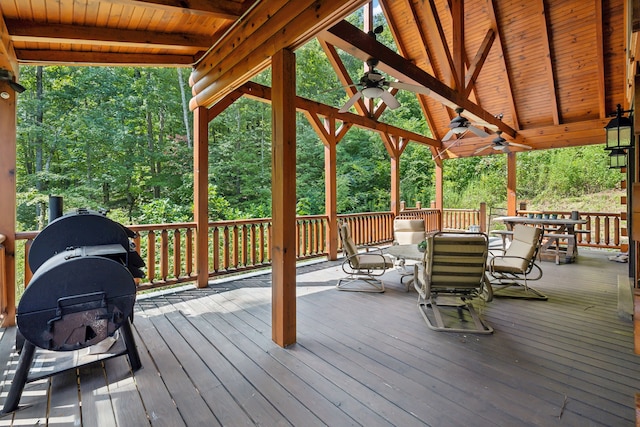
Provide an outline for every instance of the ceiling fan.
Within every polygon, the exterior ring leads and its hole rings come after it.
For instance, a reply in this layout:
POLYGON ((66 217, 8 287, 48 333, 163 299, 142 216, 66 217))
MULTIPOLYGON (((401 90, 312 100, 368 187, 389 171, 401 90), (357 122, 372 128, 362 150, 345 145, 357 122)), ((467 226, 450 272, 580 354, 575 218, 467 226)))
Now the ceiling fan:
POLYGON ((527 149, 533 148, 527 145, 526 145, 513 142, 509 142, 501 136, 502 131, 497 131, 498 136, 492 140, 491 144, 480 148, 473 153, 478 154, 487 149, 492 148, 497 151, 510 152, 509 148, 510 146, 519 147, 527 149))
MULTIPOLYGON (((399 108, 400 104, 393 94, 387 90, 393 88, 411 91, 415 93, 420 93, 429 96, 430 90, 424 87, 395 81, 387 81, 384 75, 374 68, 378 65, 379 60, 375 58, 368 58, 366 62, 368 66, 368 71, 360 78, 359 82, 350 86, 355 86, 359 88, 357 92, 351 97, 339 111, 343 113, 347 111, 363 96, 370 99, 380 98, 390 109, 394 109, 399 108)), ((376 39, 376 35, 382 33, 384 27, 380 25, 373 30, 368 32, 368 35, 376 39)))
POLYGON ((461 136, 470 131, 476 135, 481 137, 485 137, 490 135, 488 133, 472 125, 470 121, 466 118, 460 114, 465 110, 459 107, 455 109, 457 116, 452 119, 448 126, 449 130, 442 139, 442 141, 446 141, 450 139, 455 135, 458 135, 458 138, 463 137, 461 136))
POLYGON ((362 97, 373 99, 379 98, 391 109, 399 108, 400 104, 393 94, 387 90, 390 88, 395 88, 428 95, 431 91, 425 87, 394 81, 388 81, 382 73, 375 69, 379 61, 374 58, 369 58, 366 62, 369 67, 369 71, 365 72, 358 83, 351 85, 359 88, 357 92, 347 101, 339 111, 341 114, 347 111, 362 97))

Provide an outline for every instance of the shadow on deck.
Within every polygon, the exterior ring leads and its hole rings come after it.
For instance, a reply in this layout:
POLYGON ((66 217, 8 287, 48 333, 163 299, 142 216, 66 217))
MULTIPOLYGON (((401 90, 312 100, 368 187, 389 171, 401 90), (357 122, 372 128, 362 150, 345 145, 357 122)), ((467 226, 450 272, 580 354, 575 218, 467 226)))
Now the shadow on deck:
MULTIPOLYGON (((584 250, 576 264, 560 265, 543 262, 544 278, 534 285, 549 296, 549 301, 525 301, 498 299, 485 305, 476 302, 476 307, 496 331, 489 336, 429 331, 417 309, 415 292, 406 293, 397 272, 385 274, 386 293, 380 294, 337 292, 333 286, 341 275, 340 262, 326 262, 298 268, 297 330, 298 343, 284 350, 271 341, 271 294, 269 273, 212 284, 208 289, 189 289, 137 298, 134 327, 143 367, 132 375, 126 358, 121 357, 27 385, 18 411, 0 418, 0 425, 169 426, 258 425, 403 426, 588 425, 621 426, 635 424, 634 394, 640 390, 640 358, 633 353, 633 326, 617 314, 617 276, 626 276, 628 265, 607 261, 607 253, 584 250)), ((4 402, 18 357, 13 351, 15 328, 3 330, 0 345, 3 387, 0 404, 4 402)), ((42 352, 34 364, 39 369, 50 368, 54 354, 42 352)))

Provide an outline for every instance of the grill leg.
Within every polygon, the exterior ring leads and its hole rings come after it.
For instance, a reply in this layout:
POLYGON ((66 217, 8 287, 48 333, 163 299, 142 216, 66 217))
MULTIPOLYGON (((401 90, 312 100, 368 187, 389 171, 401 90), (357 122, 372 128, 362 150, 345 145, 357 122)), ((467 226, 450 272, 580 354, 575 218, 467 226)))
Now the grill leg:
POLYGON ((122 333, 124 342, 127 349, 128 356, 131 367, 134 372, 142 367, 140 359, 131 327, 130 319, 127 319, 121 326, 122 333))
POLYGON ((25 340, 22 349, 14 377, 12 381, 11 386, 2 410, 2 414, 6 414, 15 411, 18 407, 21 396, 27 381, 29 372, 35 353, 36 346, 30 342, 25 340))

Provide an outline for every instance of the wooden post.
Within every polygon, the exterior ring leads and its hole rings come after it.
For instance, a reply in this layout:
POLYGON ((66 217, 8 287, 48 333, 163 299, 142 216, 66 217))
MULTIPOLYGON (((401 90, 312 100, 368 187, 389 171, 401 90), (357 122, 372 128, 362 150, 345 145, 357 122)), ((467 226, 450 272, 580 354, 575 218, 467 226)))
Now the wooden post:
POLYGON ((513 152, 509 152, 507 155, 507 215, 512 216, 516 215, 517 203, 516 180, 516 154, 513 152))
POLYGON ((435 208, 442 210, 443 208, 443 168, 441 164, 436 163, 435 166, 435 208))
POLYGON ((487 212, 486 205, 485 201, 480 203, 479 215, 480 219, 479 220, 480 224, 479 224, 481 233, 482 232, 487 232, 487 212))
POLYGON ((0 192, 3 201, 0 205, 0 233, 6 237, 4 244, 5 248, 4 255, 4 284, 7 289, 2 289, 0 294, 6 295, 6 301, 1 301, 0 312, 3 327, 15 325, 16 302, 15 297, 15 246, 16 212, 16 101, 16 93, 9 85, 7 81, 0 81, 0 92, 5 92, 10 95, 8 99, 0 98, 0 192))
POLYGON ((295 80, 295 56, 292 51, 284 49, 277 52, 272 58, 272 218, 273 223, 272 244, 272 338, 277 345, 285 347, 296 342, 296 140, 295 80))
POLYGON ((324 149, 325 171, 325 209, 328 220, 328 232, 326 237, 326 241, 328 252, 328 258, 331 260, 337 260, 337 254, 338 245, 337 224, 337 164, 336 143, 335 139, 324 144, 325 150, 324 149))
POLYGON ((390 186, 390 209, 394 217, 398 216, 401 210, 400 203, 400 157, 401 153, 397 150, 396 150, 393 156, 390 157, 390 177, 391 181, 390 186))
POLYGON ((197 107, 194 111, 194 220, 196 224, 196 266, 197 278, 196 287, 201 288, 208 286, 208 169, 208 129, 209 115, 206 107, 197 107))

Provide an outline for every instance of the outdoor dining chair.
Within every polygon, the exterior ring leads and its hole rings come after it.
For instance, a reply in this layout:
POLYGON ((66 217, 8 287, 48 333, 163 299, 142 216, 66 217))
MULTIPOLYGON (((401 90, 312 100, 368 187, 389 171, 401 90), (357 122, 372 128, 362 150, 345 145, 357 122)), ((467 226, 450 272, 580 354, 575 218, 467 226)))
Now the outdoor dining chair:
POLYGON ((543 232, 541 228, 520 224, 516 224, 513 229, 513 234, 511 243, 502 254, 491 256, 487 264, 487 272, 488 278, 493 288, 494 296, 501 297, 547 300, 547 296, 528 286, 528 282, 540 279, 542 275, 542 269, 536 263, 536 258, 542 242, 543 232))
POLYGON ((338 280, 336 288, 342 291, 369 292, 384 292, 384 283, 379 279, 386 271, 394 266, 393 260, 390 256, 383 254, 380 248, 369 246, 365 246, 357 247, 352 238, 348 223, 344 222, 339 225, 339 234, 344 252, 345 259, 341 266, 347 276, 338 280))
MULTIPOLYGON (((417 245, 425 240, 426 236, 426 229, 424 219, 395 218, 393 223, 394 235, 393 245, 417 245)), ((407 258, 395 257, 395 266, 401 276, 401 282, 402 284, 405 278, 413 278, 413 263, 407 268, 407 258)))
POLYGON ((415 267, 415 277, 414 286, 418 293, 418 307, 429 328, 438 331, 490 334, 494 329, 486 323, 475 310, 471 300, 478 297, 484 296, 486 303, 492 299, 491 286, 485 280, 485 271, 488 252, 488 237, 482 233, 451 233, 441 232, 427 237, 427 244, 423 262, 415 267), (467 317, 471 317, 472 322, 468 322, 467 317))

